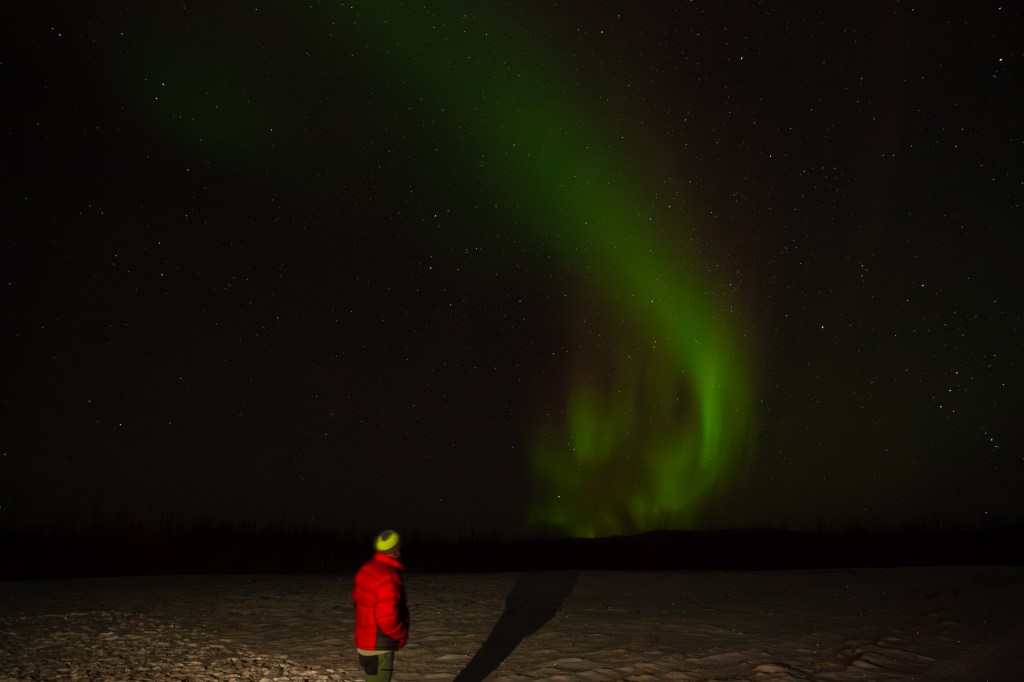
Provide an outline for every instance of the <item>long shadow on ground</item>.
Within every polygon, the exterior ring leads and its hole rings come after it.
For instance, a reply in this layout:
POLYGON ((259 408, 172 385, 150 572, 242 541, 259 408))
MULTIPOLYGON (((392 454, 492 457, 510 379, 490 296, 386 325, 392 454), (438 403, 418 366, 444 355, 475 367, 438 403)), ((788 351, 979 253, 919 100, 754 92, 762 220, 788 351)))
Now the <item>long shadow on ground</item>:
POLYGON ((523 572, 506 598, 506 608, 482 646, 462 671, 455 677, 454 682, 481 682, 491 673, 512 653, 522 640, 550 621, 572 590, 578 573, 569 571, 523 572))

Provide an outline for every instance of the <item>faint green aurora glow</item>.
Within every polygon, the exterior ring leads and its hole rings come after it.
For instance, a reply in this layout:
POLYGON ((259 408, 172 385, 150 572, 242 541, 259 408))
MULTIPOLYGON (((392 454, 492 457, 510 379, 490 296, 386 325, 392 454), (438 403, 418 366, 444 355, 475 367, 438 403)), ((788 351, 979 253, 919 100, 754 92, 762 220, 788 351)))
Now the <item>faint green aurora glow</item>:
MULTIPOLYGON (((581 537, 694 525, 704 505, 726 490, 730 478, 741 469, 749 446, 753 388, 744 344, 736 331, 730 301, 682 246, 693 229, 685 215, 653 190, 667 185, 654 153, 654 140, 627 149, 606 126, 612 115, 577 92, 553 60, 542 59, 543 43, 509 37, 516 21, 462 13, 444 3, 436 8, 330 4, 329 21, 358 45, 363 65, 370 64, 420 112, 429 112, 465 156, 464 173, 479 175, 479 182, 505 203, 515 204, 533 238, 577 275, 579 300, 568 300, 577 336, 564 414, 542 415, 530 429, 535 487, 530 519, 581 537), (489 171, 478 172, 483 159, 489 171)), ((236 85, 253 80, 241 56, 225 57, 214 69, 189 67, 179 44, 162 55, 167 68, 190 74, 191 88, 176 82, 178 107, 207 113, 187 129, 193 139, 205 129, 249 165, 259 158, 281 158, 269 129, 281 126, 284 105, 236 85), (208 93, 215 88, 210 73, 231 86, 230 119, 249 122, 232 129, 223 108, 211 108, 208 93)), ((314 134, 304 143, 293 133, 287 155, 313 154, 323 140, 314 134)), ((149 101, 155 110, 171 105, 149 101)), ((387 120, 401 121, 401 111, 387 120)))
POLYGON ((532 228, 547 247, 558 249, 565 267, 576 270, 588 298, 599 293, 600 306, 580 305, 576 311, 595 320, 599 330, 580 340, 563 418, 539 424, 532 460, 537 484, 531 519, 577 535, 599 535, 692 525, 708 498, 721 490, 742 462, 750 436, 752 388, 743 348, 729 321, 729 300, 714 295, 715 284, 698 276, 693 258, 659 235, 688 233, 685 217, 666 209, 659 216, 650 208, 659 204, 648 188, 662 184, 647 156, 633 149, 627 154, 607 143, 615 135, 588 125, 600 112, 572 100, 574 89, 558 76, 554 65, 540 61, 538 46, 502 41, 507 31, 479 26, 465 33, 466 17, 445 19, 432 14, 399 21, 389 18, 391 49, 402 54, 395 66, 413 67, 412 81, 446 92, 436 103, 450 112, 453 124, 471 119, 478 134, 474 151, 500 163, 517 182, 513 189, 532 228), (456 91, 443 88, 443 81, 459 83, 456 91))

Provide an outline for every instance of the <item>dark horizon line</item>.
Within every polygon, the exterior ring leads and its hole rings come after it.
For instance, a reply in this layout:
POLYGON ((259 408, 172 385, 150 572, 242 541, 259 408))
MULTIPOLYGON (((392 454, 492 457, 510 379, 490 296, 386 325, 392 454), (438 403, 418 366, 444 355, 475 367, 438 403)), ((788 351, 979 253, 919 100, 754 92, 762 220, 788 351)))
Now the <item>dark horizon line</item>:
POLYGON ((98 513, 83 522, 80 514, 20 523, 0 513, 0 535, 54 536, 131 533, 148 535, 202 533, 226 533, 234 535, 327 535, 346 538, 371 538, 384 527, 392 527, 412 542, 448 542, 455 541, 511 543, 550 540, 590 540, 636 538, 661 534, 701 534, 786 533, 816 536, 886 536, 929 533, 968 532, 1021 527, 1024 521, 999 518, 924 517, 896 522, 852 520, 841 522, 828 519, 818 519, 795 528, 788 524, 757 524, 716 527, 712 524, 701 527, 666 527, 630 530, 598 536, 578 535, 547 524, 525 523, 516 528, 510 525, 501 527, 469 523, 443 529, 428 525, 402 528, 394 524, 375 524, 319 518, 301 519, 282 514, 276 516, 232 517, 201 513, 190 516, 183 516, 168 512, 147 520, 143 516, 118 512, 111 514, 98 513))

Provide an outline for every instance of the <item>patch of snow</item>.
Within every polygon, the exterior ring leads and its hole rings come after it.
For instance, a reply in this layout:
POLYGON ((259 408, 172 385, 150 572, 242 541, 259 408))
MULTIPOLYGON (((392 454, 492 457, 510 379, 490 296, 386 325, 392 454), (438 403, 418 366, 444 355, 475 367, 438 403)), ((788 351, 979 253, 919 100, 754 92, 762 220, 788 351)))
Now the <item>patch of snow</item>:
MULTIPOLYGON (((658 680, 932 680, 1019 679, 1024 668, 1024 630, 1018 610, 1024 599, 1024 570, 1020 567, 941 567, 921 568, 747 572, 565 572, 407 575, 412 632, 409 646, 396 656, 394 681, 604 682, 658 680)), ((351 576, 174 576, 0 583, 0 682, 52 679, 337 682, 363 680, 352 643, 351 576)))

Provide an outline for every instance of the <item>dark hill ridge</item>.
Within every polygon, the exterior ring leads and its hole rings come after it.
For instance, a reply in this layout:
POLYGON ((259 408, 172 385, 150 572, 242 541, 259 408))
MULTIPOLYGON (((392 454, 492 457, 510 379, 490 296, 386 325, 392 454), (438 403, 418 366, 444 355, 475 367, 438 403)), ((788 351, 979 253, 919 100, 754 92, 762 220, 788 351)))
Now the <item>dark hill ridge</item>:
MULTIPOLYGON (((635 535, 598 538, 549 538, 507 542, 481 536, 450 540, 429 539, 412 532, 406 535, 403 556, 412 572, 456 572, 562 570, 755 570, 932 565, 1024 565, 1024 524, 994 528, 933 532, 877 533, 807 533, 764 528, 709 531, 656 531, 635 535)), ((350 573, 369 557, 365 532, 197 526, 169 531, 123 528, 61 533, 0 533, 0 579, 161 574, 231 574, 350 573)))
POLYGON ((616 536, 588 539, 580 538, 540 539, 490 546, 459 546, 450 548, 470 570, 749 570, 940 565, 1024 564, 1024 524, 999 528, 943 532, 818 534, 771 529, 743 529, 712 531, 654 531, 632 536, 616 536))

